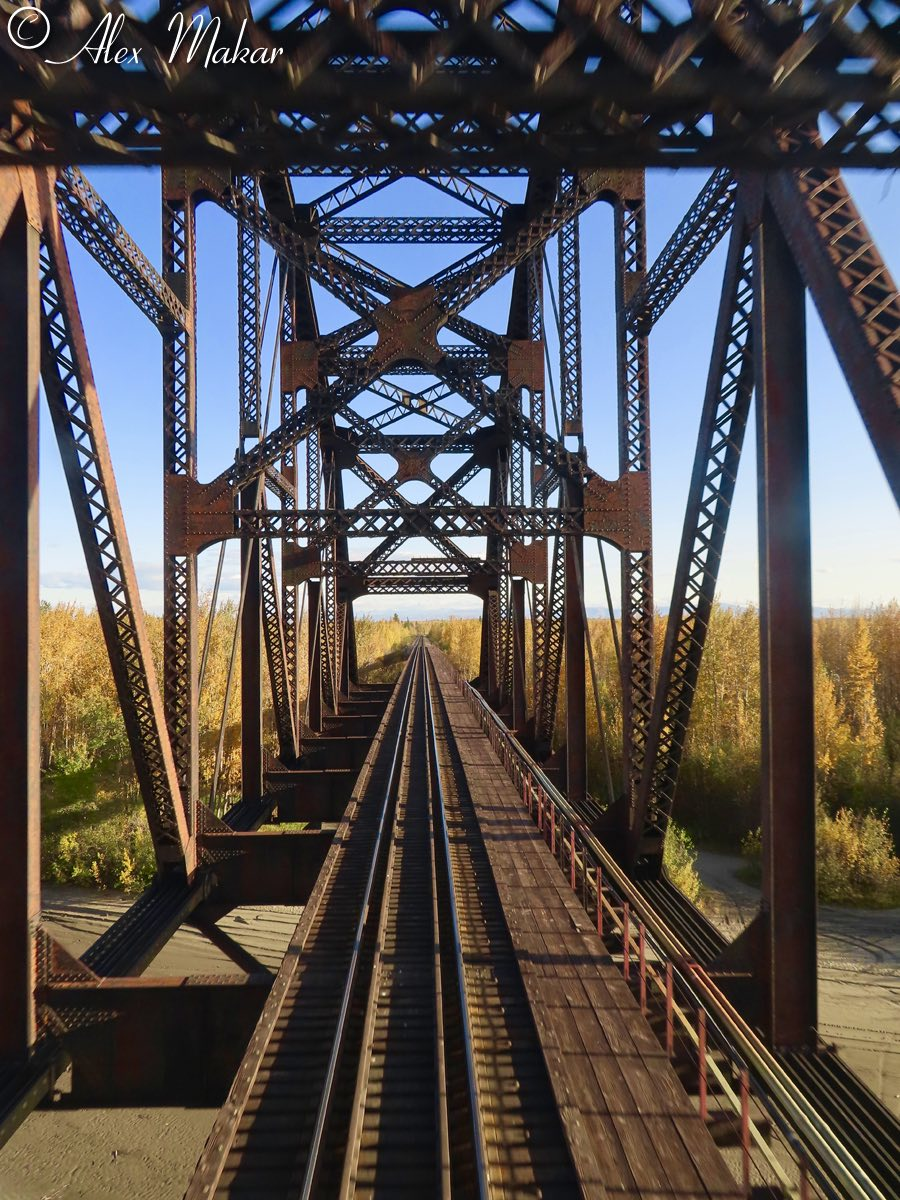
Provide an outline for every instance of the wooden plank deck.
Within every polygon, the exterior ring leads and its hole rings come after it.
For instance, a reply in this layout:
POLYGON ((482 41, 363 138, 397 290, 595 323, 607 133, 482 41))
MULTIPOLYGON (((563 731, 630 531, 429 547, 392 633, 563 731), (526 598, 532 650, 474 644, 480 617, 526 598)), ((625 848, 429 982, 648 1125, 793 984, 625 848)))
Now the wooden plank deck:
POLYGON ((445 714, 454 733, 460 766, 473 802, 575 1164, 585 1197, 612 1195, 653 1200, 736 1200, 743 1195, 619 972, 532 821, 523 810, 519 796, 461 694, 442 655, 435 653, 432 659, 437 670, 445 714))

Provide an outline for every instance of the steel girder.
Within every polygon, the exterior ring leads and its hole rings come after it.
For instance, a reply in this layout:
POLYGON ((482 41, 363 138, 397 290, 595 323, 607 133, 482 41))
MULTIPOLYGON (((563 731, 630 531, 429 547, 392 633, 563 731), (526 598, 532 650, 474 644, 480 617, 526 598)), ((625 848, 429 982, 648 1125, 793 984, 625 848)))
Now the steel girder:
POLYGON ((757 450, 759 466, 760 654, 762 886, 764 901, 757 921, 764 950, 762 1023, 772 1046, 813 1051, 818 1044, 817 990, 816 790, 813 635, 806 352, 805 284, 770 199, 764 196, 754 232, 754 278, 753 349, 755 354, 757 450))
POLYGON ((501 232, 501 223, 497 219, 466 217, 414 217, 400 218, 362 217, 336 217, 324 219, 320 225, 320 233, 325 240, 336 243, 369 244, 398 244, 407 243, 428 244, 481 244, 497 240, 501 232))
POLYGON ((159 866, 190 871, 195 850, 189 842, 191 827, 166 726, 111 463, 67 257, 58 218, 48 194, 45 204, 44 239, 41 264, 42 322, 42 375, 84 552, 159 866))
MULTIPOLYGON (((636 471, 650 477, 650 447, 649 366, 646 334, 628 324, 625 318, 626 303, 644 280, 646 268, 646 244, 644 182, 642 175, 634 175, 626 192, 615 205, 618 378, 619 461, 621 472, 636 471)), ((625 794, 633 807, 644 764, 647 727, 650 719, 654 680, 653 640, 654 636, 652 553, 647 549, 623 553, 621 566, 622 622, 623 757, 625 794)))
MULTIPOLYGON (((195 222, 194 195, 184 173, 163 171, 162 226, 163 278, 192 316, 187 326, 171 320, 163 327, 163 420, 164 472, 168 478, 196 479, 196 359, 194 321, 196 299, 195 222)), ((185 802, 189 833, 195 833, 199 786, 197 614, 197 554, 177 554, 165 546, 164 581, 163 677, 165 710, 175 764, 185 802)))
MULTIPOLYGON (((254 224, 238 219, 237 227, 238 249, 238 342, 239 364, 239 436, 241 447, 247 438, 258 439, 261 431, 260 391, 261 387, 260 352, 260 241, 259 234, 254 224)), ((255 175, 244 175, 236 178, 234 186, 239 189, 247 206, 252 210, 258 206, 258 185, 255 175)))
POLYGON ((40 636, 38 499, 40 334, 39 249, 40 213, 36 194, 30 201, 17 175, 0 173, 0 360, 3 364, 4 396, 0 411, 0 474, 3 488, 3 522, 0 531, 0 559, 3 565, 3 586, 0 590, 0 679, 0 735, 4 768, 4 827, 0 847, 0 981, 0 1061, 8 1068, 27 1063, 37 1036, 34 935, 41 911, 40 874, 40 636))
POLYGON ((732 171, 722 168, 712 174, 664 248, 625 305, 625 322, 647 333, 677 297, 729 229, 732 221, 736 180, 732 171))
MULTIPOLYGON (((482 537, 487 535, 507 540, 584 533, 584 509, 580 507, 535 508, 498 503, 485 505, 464 504, 411 505, 391 509, 358 505, 352 509, 337 507, 288 510, 237 509, 234 513, 234 528, 228 536, 306 538, 324 547, 337 536, 352 537, 482 537)), ((616 528, 612 527, 600 535, 619 548, 628 539, 616 528)))
POLYGON ((191 327, 192 316, 189 309, 163 279, 79 169, 74 166, 65 166, 57 175, 55 189, 60 218, 66 227, 123 290, 161 331, 172 321, 185 328, 191 327))
MULTIPOLYGON (((276 576, 272 544, 267 538, 260 541, 262 614, 263 632, 271 686, 272 701, 280 755, 283 761, 290 762, 297 754, 296 730, 291 676, 288 666, 288 655, 278 582, 276 576)), ((294 589, 286 589, 292 596, 294 589)))
MULTIPOLYGON (((654 20, 642 28, 638 7, 611 0, 588 10, 566 1, 531 9, 526 29, 503 4, 432 15, 433 28, 392 26, 386 38, 379 8, 316 5, 316 22, 254 19, 244 6, 213 5, 192 55, 193 34, 176 47, 179 24, 190 20, 179 4, 166 0, 144 21, 125 13, 115 46, 140 48, 134 63, 93 62, 71 2, 52 9, 38 50, 4 39, 0 53, 0 87, 7 160, 34 163, 147 161, 241 163, 243 168, 280 165, 313 172, 330 165, 355 173, 377 156, 381 168, 553 170, 559 165, 892 164, 899 160, 896 28, 887 9, 828 0, 798 7, 792 21, 778 5, 730 0, 710 8, 677 0, 653 6, 654 20), (820 146, 779 138, 776 130, 815 118, 828 133, 820 146), (236 46, 243 17, 249 18, 238 60, 217 65, 213 49, 236 46), (866 73, 853 69, 860 58, 869 64, 866 73)), ((91 10, 97 22, 119 10, 101 0, 91 10)))
POLYGON ((838 171, 812 170, 793 173, 776 173, 768 177, 767 193, 825 327, 896 500, 900 503, 900 293, 838 171))
POLYGON ((576 436, 579 440, 579 447, 583 445, 581 346, 581 283, 579 225, 577 216, 560 227, 558 259, 560 326, 560 388, 562 431, 563 436, 576 436))
POLYGON ((752 329, 753 263, 749 229, 743 210, 736 218, 731 237, 682 537, 649 729, 643 770, 631 831, 630 858, 651 874, 659 870, 667 826, 673 807, 679 771, 708 630, 754 382, 752 329))

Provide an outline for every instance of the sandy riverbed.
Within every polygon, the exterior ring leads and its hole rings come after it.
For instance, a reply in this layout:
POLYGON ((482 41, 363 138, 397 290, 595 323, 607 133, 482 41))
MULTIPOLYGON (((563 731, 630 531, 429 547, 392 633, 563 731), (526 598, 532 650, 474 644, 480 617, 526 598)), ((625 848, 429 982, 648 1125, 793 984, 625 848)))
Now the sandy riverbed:
MULTIPOLYGON (((180 1200, 215 1116, 214 1110, 154 1109, 74 1111, 47 1109, 35 1112, 0 1153, 0 1200, 180 1200)), ((900 1113, 900 911, 873 912, 823 907, 820 920, 820 1029, 895 1112, 900 1113)), ((77 889, 45 888, 45 919, 59 940, 76 954, 84 950, 127 906, 129 900, 109 893, 97 894, 77 889)), ((225 931, 268 967, 277 967, 301 911, 296 908, 241 908, 220 923, 225 931)), ((711 898, 711 915, 730 936, 738 932, 755 912, 759 894, 733 875, 738 859, 703 852, 697 865, 711 898)), ((196 931, 182 928, 152 965, 152 974, 233 972, 234 965, 196 931)))
MULTIPOLYGON (((851 909, 822 905, 819 912, 819 1030, 823 1039, 837 1046, 842 1056, 894 1113, 900 1115, 900 909, 882 910, 851 909)), ((701 851, 697 866, 708 895, 708 914, 729 938, 736 937, 758 909, 759 891, 736 878, 740 858, 701 851)))

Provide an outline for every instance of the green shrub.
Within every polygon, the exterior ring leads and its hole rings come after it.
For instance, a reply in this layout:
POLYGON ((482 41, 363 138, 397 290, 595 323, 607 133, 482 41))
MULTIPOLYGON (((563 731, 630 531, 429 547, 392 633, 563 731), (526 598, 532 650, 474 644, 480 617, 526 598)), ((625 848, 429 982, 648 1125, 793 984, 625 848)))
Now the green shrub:
MULTIPOLYGON (((832 817, 819 806, 817 814, 817 892, 820 900, 833 903, 880 907, 900 906, 900 862, 895 853, 887 814, 871 812, 857 813, 843 807, 832 817)), ((746 862, 742 877, 751 882, 758 882, 761 876, 761 835, 758 829, 744 837, 741 849, 746 862)))
POLYGON ((671 881, 691 900, 697 902, 701 892, 701 882, 695 866, 697 854, 693 840, 685 830, 674 822, 670 822, 666 836, 664 848, 664 866, 671 881))
POLYGON ((818 892, 822 899, 840 903, 886 906, 900 903, 900 862, 896 857, 886 814, 873 812, 857 813, 842 807, 833 818, 821 813, 817 825, 818 892))
POLYGON ((82 803, 77 821, 64 831, 52 828, 45 830, 42 839, 42 877, 50 882, 121 890, 130 893, 139 893, 152 882, 156 870, 153 849, 143 808, 123 801, 118 802, 119 810, 101 816, 111 799, 99 791, 96 800, 82 803))

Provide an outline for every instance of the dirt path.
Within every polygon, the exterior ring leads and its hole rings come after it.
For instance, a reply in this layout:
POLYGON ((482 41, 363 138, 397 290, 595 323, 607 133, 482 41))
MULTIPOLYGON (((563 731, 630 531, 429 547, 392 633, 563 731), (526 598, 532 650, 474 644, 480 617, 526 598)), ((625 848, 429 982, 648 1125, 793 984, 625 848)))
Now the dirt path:
MULTIPOLYGON (((819 914, 819 1031, 825 1040, 836 1044, 842 1056, 895 1114, 900 1115, 900 909, 882 910, 848 909, 822 904, 819 914)), ((708 914, 728 937, 736 936, 758 909, 759 891, 738 879, 735 873, 741 862, 740 858, 701 851, 696 866, 709 895, 708 914)))

